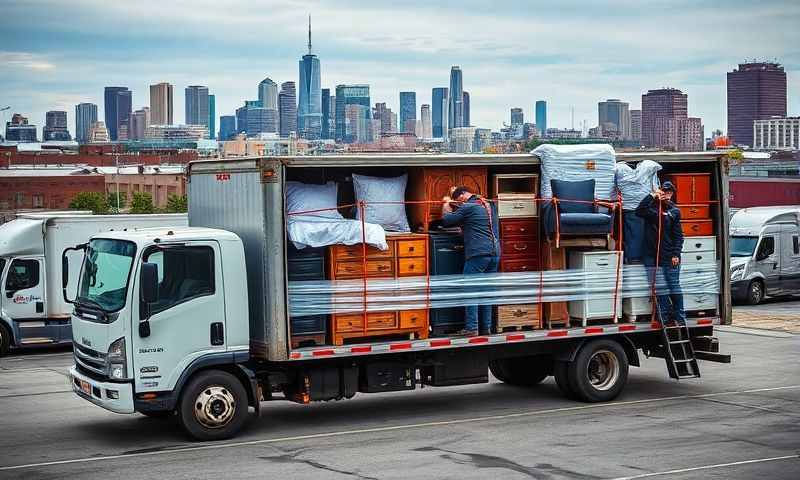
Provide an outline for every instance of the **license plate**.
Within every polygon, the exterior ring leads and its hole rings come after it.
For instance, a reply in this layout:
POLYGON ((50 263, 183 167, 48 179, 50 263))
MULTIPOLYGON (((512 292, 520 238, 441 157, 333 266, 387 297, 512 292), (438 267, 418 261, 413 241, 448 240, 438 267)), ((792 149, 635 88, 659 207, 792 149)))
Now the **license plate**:
POLYGON ((91 395, 91 386, 89 382, 81 380, 80 383, 80 387, 82 391, 88 395, 91 395))

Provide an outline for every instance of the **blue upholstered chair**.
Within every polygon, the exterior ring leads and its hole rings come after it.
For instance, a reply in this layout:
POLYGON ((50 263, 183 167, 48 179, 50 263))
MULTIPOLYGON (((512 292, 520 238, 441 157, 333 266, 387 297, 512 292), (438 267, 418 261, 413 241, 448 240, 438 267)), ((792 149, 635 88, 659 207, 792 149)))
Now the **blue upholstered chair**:
MULTIPOLYGON (((557 199, 557 207, 559 224, 557 229, 561 235, 606 235, 612 232, 613 219, 611 214, 600 212, 598 206, 593 203, 582 203, 586 202, 594 202, 595 180, 575 181, 570 181, 551 179, 551 187, 553 196, 557 199), (578 200, 583 202, 573 202, 569 200, 578 200)), ((547 236, 553 238, 556 232, 556 207, 552 201, 543 205, 542 211, 547 236)))

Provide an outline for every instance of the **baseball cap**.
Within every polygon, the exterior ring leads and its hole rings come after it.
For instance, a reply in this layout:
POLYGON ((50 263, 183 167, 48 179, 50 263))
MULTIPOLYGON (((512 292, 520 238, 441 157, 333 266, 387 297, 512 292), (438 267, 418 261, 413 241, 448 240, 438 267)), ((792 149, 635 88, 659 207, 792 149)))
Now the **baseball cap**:
POLYGON ((676 192, 676 189, 674 185, 671 181, 667 180, 662 183, 661 189, 664 191, 670 191, 674 193, 676 192))

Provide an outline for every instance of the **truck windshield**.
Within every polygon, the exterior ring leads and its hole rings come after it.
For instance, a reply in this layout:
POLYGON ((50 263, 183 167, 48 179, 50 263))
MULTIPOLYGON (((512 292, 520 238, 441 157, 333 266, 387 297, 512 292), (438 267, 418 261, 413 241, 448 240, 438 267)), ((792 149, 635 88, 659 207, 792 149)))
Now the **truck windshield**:
POLYGON ((86 252, 84 264, 82 269, 77 302, 95 308, 100 308, 107 312, 113 312, 122 309, 125 304, 129 277, 136 248, 134 243, 128 241, 104 239, 95 239, 90 242, 86 252))
POLYGON ((730 239, 730 253, 731 257, 749 257, 753 255, 756 245, 758 241, 758 237, 752 236, 732 236, 730 239))

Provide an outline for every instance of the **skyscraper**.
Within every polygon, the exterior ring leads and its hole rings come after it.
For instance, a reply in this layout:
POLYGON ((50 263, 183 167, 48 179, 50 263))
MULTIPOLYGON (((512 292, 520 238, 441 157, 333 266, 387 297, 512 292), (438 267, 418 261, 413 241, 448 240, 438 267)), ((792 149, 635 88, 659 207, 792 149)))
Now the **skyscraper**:
POLYGON ((511 125, 520 125, 524 124, 524 114, 522 108, 511 108, 511 115, 510 121, 511 125))
POLYGON ((368 108, 360 111, 369 119, 370 108, 370 100, 369 85, 336 85, 336 99, 335 120, 336 124, 335 137, 337 141, 342 141, 346 143, 351 143, 355 140, 347 135, 346 105, 362 105, 368 108))
POLYGON ((48 111, 46 114, 46 120, 43 129, 42 141, 68 141, 72 139, 67 128, 67 111, 48 111))
POLYGON ((323 139, 330 139, 332 130, 332 115, 335 111, 335 106, 332 108, 330 89, 321 89, 322 109, 322 118, 321 133, 320 137, 323 139))
POLYGON ((146 129, 150 126, 150 108, 145 106, 141 109, 133 112, 130 118, 129 139, 136 140, 144 139, 146 129))
POLYGON ((308 38, 308 53, 302 57, 299 63, 299 103, 297 108, 299 137, 310 139, 320 139, 322 126, 322 98, 321 93, 320 62, 316 55, 312 54, 311 31, 311 19, 309 15, 308 38))
POLYGON ((602 130, 606 137, 613 129, 618 137, 626 139, 631 138, 631 120, 628 102, 622 102, 618 99, 610 99, 598 103, 598 125, 602 130))
POLYGON ((547 106, 546 101, 540 100, 535 102, 535 122, 536 126, 539 131, 541 136, 544 136, 547 130, 547 106))
POLYGON ((631 140, 641 141, 642 115, 641 110, 630 110, 631 126, 631 140))
POLYGON ((204 86, 189 86, 185 88, 185 125, 203 125, 209 128, 209 96, 208 87, 204 86))
POLYGON ((224 141, 229 140, 236 132, 236 117, 232 115, 220 116, 220 121, 219 140, 224 141))
POLYGON ((28 142, 28 143, 37 141, 37 129, 36 125, 28 123, 28 119, 21 114, 15 113, 12 117, 11 121, 6 122, 5 140, 23 143, 28 142))
POLYGON ((778 63, 758 62, 752 63, 739 64, 739 68, 727 73, 727 102, 728 136, 733 143, 742 145, 753 146, 753 138, 754 120, 767 119, 774 116, 783 117, 787 116, 787 77, 783 67, 778 63))
POLYGON ((97 105, 92 103, 81 103, 75 106, 76 126, 76 141, 83 144, 88 142, 89 134, 89 130, 92 124, 97 121, 97 105))
POLYGON ((462 72, 459 66, 452 66, 450 76, 448 120, 448 128, 456 128, 464 126, 463 91, 463 83, 462 72))
POLYGON ((415 129, 413 128, 408 128, 416 124, 416 92, 400 92, 400 125, 401 131, 406 132, 414 133, 415 129), (410 120, 414 122, 409 122, 410 120))
POLYGON ((121 125, 128 125, 129 120, 132 108, 132 92, 126 87, 105 87, 104 94, 104 105, 105 127, 108 132, 109 139, 115 142, 118 138, 118 130, 121 125))
POLYGON ((446 138, 449 122, 449 103, 448 88, 444 87, 432 88, 432 132, 433 138, 446 138))
POLYGON ((662 148, 680 151, 695 151, 703 149, 703 131, 700 118, 688 118, 688 96, 679 90, 672 88, 652 90, 642 95, 642 142, 643 146, 662 148))
POLYGON ((470 107, 470 97, 469 92, 463 91, 462 95, 463 113, 463 126, 471 126, 470 107))
POLYGON ((349 103, 345 105, 345 133, 344 135, 346 143, 356 143, 361 144, 370 142, 370 134, 371 120, 369 114, 370 108, 362 104, 349 103))
POLYGON ((427 104, 423 104, 420 109, 421 125, 421 137, 428 139, 432 138, 432 126, 431 107, 427 104))
POLYGON ((154 85, 150 85, 150 100, 151 120, 153 125, 173 125, 173 86, 165 81, 154 85))
POLYGON ((215 139, 216 131, 216 125, 215 118, 216 120, 215 105, 215 95, 211 94, 208 97, 209 102, 208 105, 208 130, 210 139, 215 139))
POLYGON ((266 132, 278 132, 280 127, 279 122, 279 116, 278 85, 269 78, 266 78, 259 83, 258 92, 260 106, 268 110, 267 116, 270 118, 266 126, 266 132))
POLYGON ((380 102, 382 103, 376 103, 373 109, 373 113, 372 118, 378 120, 380 123, 379 133, 387 133, 393 131, 391 130, 392 126, 391 111, 388 107, 387 109, 386 103, 380 102))
MULTIPOLYGON (((297 112, 296 91, 295 82, 289 81, 281 84, 281 90, 278 95, 279 115, 279 131, 281 137, 289 137, 292 132, 297 132, 297 112)), ((241 129, 242 126, 237 127, 241 129)))

